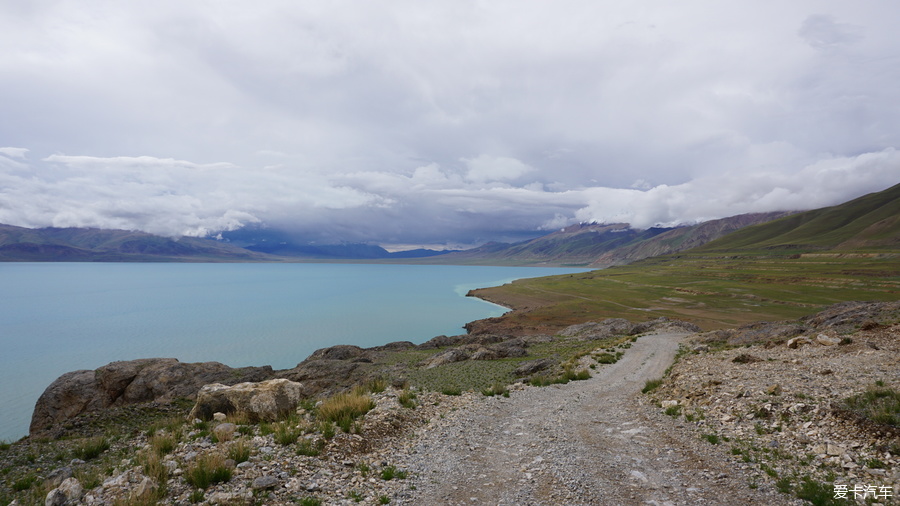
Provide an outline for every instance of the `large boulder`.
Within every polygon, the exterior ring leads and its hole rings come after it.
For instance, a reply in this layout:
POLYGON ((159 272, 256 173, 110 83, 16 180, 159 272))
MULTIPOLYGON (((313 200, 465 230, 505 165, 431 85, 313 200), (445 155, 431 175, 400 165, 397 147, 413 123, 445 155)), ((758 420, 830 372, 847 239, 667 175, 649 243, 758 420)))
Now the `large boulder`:
POLYGON ((588 322, 570 326, 560 332, 560 335, 567 337, 576 337, 587 340, 593 340, 602 339, 617 335, 630 335, 635 325, 627 320, 620 318, 611 318, 598 322, 588 322))
POLYGON ((462 348, 454 348, 439 353, 428 359, 420 363, 419 365, 428 369, 430 369, 442 365, 467 360, 470 358, 470 354, 462 348))
POLYGON ((153 358, 110 363, 96 370, 80 370, 64 374, 48 386, 37 401, 32 417, 30 431, 32 435, 45 432, 52 427, 84 413, 102 410, 110 407, 149 402, 167 403, 179 398, 193 399, 203 385, 218 382, 228 384, 269 379, 275 374, 270 366, 260 367, 233 368, 217 362, 183 363, 173 358, 153 358))
POLYGON ((245 416, 252 421, 274 421, 293 412, 303 397, 303 384, 280 378, 255 383, 251 382, 242 383, 231 386, 216 383, 203 386, 197 396, 197 402, 189 415, 193 418, 208 420, 217 412, 245 416))

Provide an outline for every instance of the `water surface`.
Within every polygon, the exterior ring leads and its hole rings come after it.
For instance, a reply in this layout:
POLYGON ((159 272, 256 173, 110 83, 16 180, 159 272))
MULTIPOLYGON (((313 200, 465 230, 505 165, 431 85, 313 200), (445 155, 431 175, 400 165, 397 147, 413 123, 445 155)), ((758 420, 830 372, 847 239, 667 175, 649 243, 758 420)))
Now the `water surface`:
POLYGON ((0 263, 0 407, 0 440, 13 440, 26 434, 35 401, 46 386, 63 373, 80 369, 94 369, 113 361, 155 357, 173 357, 185 362, 218 361, 233 367, 270 365, 277 369, 292 368, 316 349, 337 344, 352 344, 367 347, 403 340, 421 343, 437 335, 464 334, 463 325, 470 321, 502 314, 506 309, 464 295, 469 289, 497 285, 519 278, 574 272, 570 269, 503 267, 331 264, 256 264, 0 263))

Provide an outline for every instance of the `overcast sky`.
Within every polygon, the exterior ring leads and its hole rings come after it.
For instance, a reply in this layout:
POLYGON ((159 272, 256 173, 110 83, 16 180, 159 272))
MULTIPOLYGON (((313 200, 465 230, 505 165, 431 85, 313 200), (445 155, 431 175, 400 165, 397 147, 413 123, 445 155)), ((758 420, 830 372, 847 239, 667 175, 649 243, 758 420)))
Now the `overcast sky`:
POLYGON ((473 244, 581 222, 628 222, 637 227, 688 223, 749 212, 816 208, 835 204, 900 183, 900 31, 900 3, 893 0, 689 1, 524 0, 348 1, 228 1, 0 0, 0 223, 31 227, 70 226, 134 229, 169 235, 206 235, 251 224, 290 228, 320 242, 367 241, 388 244, 473 244))

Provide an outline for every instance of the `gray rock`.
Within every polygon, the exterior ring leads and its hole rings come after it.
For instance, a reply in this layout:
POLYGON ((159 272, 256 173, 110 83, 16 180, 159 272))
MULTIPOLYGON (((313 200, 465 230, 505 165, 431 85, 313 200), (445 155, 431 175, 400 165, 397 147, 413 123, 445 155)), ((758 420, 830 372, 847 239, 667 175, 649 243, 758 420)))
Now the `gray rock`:
POLYGON ((148 477, 144 477, 142 481, 138 484, 133 493, 132 496, 133 499, 137 499, 148 498, 155 494, 158 488, 157 483, 152 479, 148 477))
POLYGON ((326 359, 329 360, 345 360, 357 358, 364 354, 365 350, 358 346, 350 345, 337 345, 331 347, 319 349, 312 353, 307 359, 308 360, 326 359))
POLYGON ((819 334, 816 338, 816 342, 821 345, 826 346, 834 346, 840 344, 841 339, 831 337, 825 334, 819 334))
POLYGON ((441 335, 433 338, 418 346, 421 349, 432 349, 450 346, 454 346, 460 343, 465 336, 451 336, 441 335))
POLYGON ((798 348, 803 345, 812 344, 812 341, 808 338, 804 336, 800 336, 788 340, 786 344, 787 344, 788 348, 794 349, 798 348))
POLYGON ((273 379, 255 383, 248 382, 230 386, 216 383, 203 386, 197 396, 197 401, 189 416, 209 420, 215 412, 234 413, 245 415, 252 421, 274 421, 294 411, 303 396, 303 385, 286 379, 273 379))
POLYGON ((255 478, 251 484, 251 488, 255 490, 271 489, 276 487, 279 482, 277 478, 273 476, 267 475, 266 475, 255 478))
POLYGON ((519 377, 528 376, 540 371, 547 369, 556 365, 557 361, 552 359, 545 358, 522 362, 513 372, 514 377, 519 377))
POLYGON ((636 326, 623 318, 612 318, 597 322, 588 322, 570 326, 561 331, 560 335, 567 337, 576 337, 588 340, 596 340, 605 338, 616 335, 629 335, 636 326))
POLYGON ((50 489, 58 487, 65 479, 73 477, 73 470, 69 466, 64 466, 50 472, 44 482, 45 489, 50 489))
POLYGON ((77 479, 71 477, 64 480, 59 486, 48 493, 45 499, 45 506, 64 506, 77 504, 83 495, 83 487, 77 479))
POLYGON ((109 407, 148 402, 168 403, 178 398, 194 398, 203 385, 216 382, 232 384, 242 381, 258 381, 273 377, 273 370, 270 366, 260 367, 232 368, 217 362, 193 363, 182 363, 172 358, 155 358, 110 363, 94 371, 82 370, 64 374, 48 386, 37 401, 32 417, 30 431, 32 435, 40 434, 65 421, 87 412, 98 411, 109 407))
POLYGON ((220 423, 213 428, 213 432, 219 442, 224 442, 232 440, 237 429, 236 425, 232 423, 220 423))
POLYGON ((469 353, 462 349, 458 348, 454 348, 437 354, 429 359, 422 362, 420 365, 428 369, 436 367, 440 365, 467 360, 470 356, 469 353))

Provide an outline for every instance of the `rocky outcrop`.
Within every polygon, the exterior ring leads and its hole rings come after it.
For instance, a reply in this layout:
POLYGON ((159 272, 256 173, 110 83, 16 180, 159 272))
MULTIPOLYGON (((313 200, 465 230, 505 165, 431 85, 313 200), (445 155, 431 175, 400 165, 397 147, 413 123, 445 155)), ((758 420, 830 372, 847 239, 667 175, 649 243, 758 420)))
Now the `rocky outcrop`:
POLYGON ((197 395, 197 401, 189 417, 205 420, 211 420, 214 413, 234 414, 245 417, 252 422, 277 420, 293 412, 303 397, 304 390, 302 384, 284 379, 274 379, 261 382, 247 382, 229 386, 217 383, 203 386, 197 395))
POLYGON ((900 311, 900 301, 884 302, 865 302, 851 301, 832 305, 822 311, 811 316, 802 318, 801 321, 810 327, 819 330, 829 329, 839 332, 850 331, 858 329, 865 330, 871 330, 887 323, 895 321, 900 311))
POLYGON ((621 318, 612 318, 597 322, 588 322, 570 326, 562 330, 559 334, 566 337, 575 337, 587 340, 597 340, 619 335, 635 335, 663 329, 677 329, 689 332, 698 332, 702 329, 697 326, 688 322, 661 317, 654 320, 640 323, 634 323, 621 318))
POLYGON ((513 375, 518 378, 528 376, 555 366, 559 361, 547 358, 542 359, 531 360, 522 363, 513 371, 513 375))
POLYGON ((442 365, 467 360, 471 357, 470 353, 460 348, 454 348, 437 354, 420 364, 423 368, 430 369, 442 365))
POLYGON ((834 336, 856 330, 872 330, 892 323, 900 319, 900 301, 892 302, 846 302, 835 304, 815 314, 793 321, 771 322, 756 322, 733 329, 725 329, 704 333, 699 340, 706 343, 723 342, 731 346, 741 346, 759 343, 766 343, 770 346, 788 343, 792 348, 810 343, 812 338, 816 337, 818 344, 835 345, 841 341, 834 336))
POLYGON ((635 324, 621 318, 612 318, 597 322, 588 322, 570 326, 561 331, 560 335, 567 337, 577 337, 588 340, 595 340, 602 339, 616 335, 626 335, 630 334, 635 324))
POLYGON ((170 402, 179 398, 194 398, 203 385, 216 382, 228 384, 249 381, 259 381, 271 378, 274 373, 271 367, 232 368, 217 362, 183 363, 173 358, 155 358, 110 363, 94 371, 88 370, 73 371, 62 375, 49 386, 38 399, 32 417, 30 431, 32 435, 48 431, 52 427, 81 414, 111 407, 148 402, 170 402))

